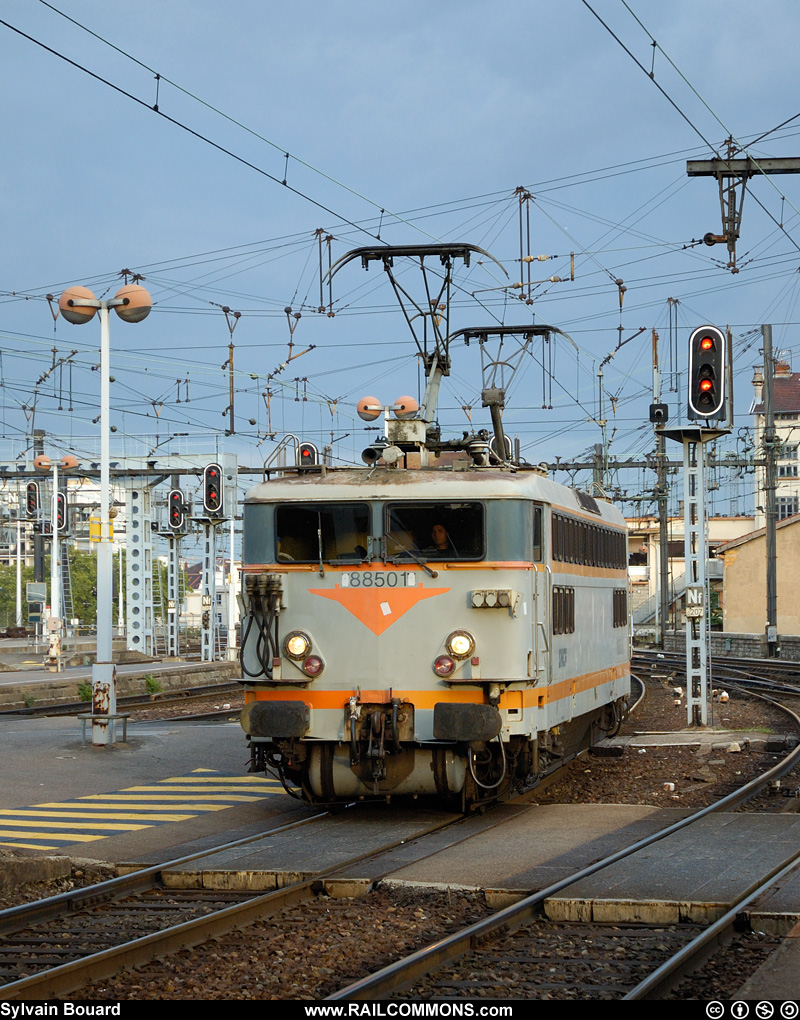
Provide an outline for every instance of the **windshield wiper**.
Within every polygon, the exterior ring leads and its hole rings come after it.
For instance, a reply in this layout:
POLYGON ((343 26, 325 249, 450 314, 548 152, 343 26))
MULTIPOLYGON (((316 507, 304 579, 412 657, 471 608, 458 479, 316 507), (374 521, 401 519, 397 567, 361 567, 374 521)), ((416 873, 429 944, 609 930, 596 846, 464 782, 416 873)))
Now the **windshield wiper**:
MULTIPOLYGON (((438 577, 438 572, 433 570, 420 558, 411 550, 407 548, 396 538, 392 536, 392 540, 403 552, 407 554, 428 573, 430 577, 434 578, 438 577)), ((387 545, 387 559, 388 557, 388 542, 390 536, 385 534, 383 538, 387 545)), ((389 561, 395 563, 399 562, 397 556, 393 556, 389 561)))

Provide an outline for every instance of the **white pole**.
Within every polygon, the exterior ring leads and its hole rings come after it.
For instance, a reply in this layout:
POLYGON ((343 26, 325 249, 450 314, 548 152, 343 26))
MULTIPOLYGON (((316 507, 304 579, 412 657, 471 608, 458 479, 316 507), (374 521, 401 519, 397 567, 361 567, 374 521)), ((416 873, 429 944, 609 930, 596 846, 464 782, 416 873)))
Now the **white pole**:
POLYGON ((109 427, 110 405, 110 351, 109 310, 106 302, 101 301, 99 311, 101 327, 101 348, 100 371, 101 377, 100 418, 101 462, 100 493, 101 531, 97 552, 97 662, 108 663, 112 661, 112 596, 113 588, 110 528, 110 434, 109 427))
POLYGON ((100 496, 100 539, 97 549, 97 660, 92 669, 92 713, 99 718, 92 721, 92 742, 94 746, 114 744, 114 726, 107 717, 116 714, 115 672, 113 661, 113 566, 110 527, 110 351, 109 308, 107 301, 98 301, 101 327, 101 348, 100 367, 101 383, 100 406, 100 455, 101 459, 100 496))
MULTIPOLYGON (((235 661, 238 655, 237 645, 236 618, 238 586, 238 576, 235 565, 235 533, 236 501, 234 498, 231 502, 229 528, 229 562, 227 619, 228 633, 227 654, 228 660, 235 661)), ((235 494, 236 490, 232 485, 232 489, 235 494)))
POLYGON ((62 666, 61 659, 61 619, 60 592, 61 580, 59 572, 60 562, 60 550, 58 520, 58 460, 52 459, 52 468, 51 533, 50 607, 50 617, 48 622, 49 636, 49 665, 50 671, 60 671, 62 666))
POLYGON ((16 538, 17 542, 16 555, 16 626, 20 628, 23 624, 22 603, 22 554, 21 521, 18 519, 16 523, 16 538))
POLYGON ((118 599, 118 614, 117 618, 118 630, 118 636, 122 636, 125 623, 124 616, 124 610, 123 606, 124 602, 123 593, 123 571, 122 548, 120 545, 117 552, 119 564, 118 599))

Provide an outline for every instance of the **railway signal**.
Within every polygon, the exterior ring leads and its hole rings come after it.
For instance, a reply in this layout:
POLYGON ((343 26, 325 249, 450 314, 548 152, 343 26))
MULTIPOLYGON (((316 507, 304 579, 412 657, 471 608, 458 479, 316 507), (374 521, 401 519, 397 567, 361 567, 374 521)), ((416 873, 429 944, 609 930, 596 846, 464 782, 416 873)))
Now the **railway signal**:
POLYGON ((39 509, 39 486, 37 482, 32 481, 27 483, 26 490, 26 495, 25 510, 27 518, 37 518, 39 509))
POLYGON ((56 497, 56 526, 58 532, 63 533, 67 531, 69 523, 68 507, 66 494, 60 490, 56 497))
POLYGON ((183 493, 181 489, 176 488, 169 491, 168 502, 167 524, 171 532, 176 533, 185 531, 185 509, 183 493))
POLYGON ((223 493, 222 472, 219 464, 210 464, 205 467, 203 477, 203 502, 204 508, 209 515, 220 516, 223 511, 223 493))
POLYGON ((299 445, 298 451, 297 466, 300 468, 308 468, 316 466, 319 461, 319 456, 317 446, 310 442, 304 442, 299 445))
POLYGON ((712 326, 703 326, 694 330, 689 341, 689 417, 693 419, 719 419, 725 417, 725 352, 726 342, 722 331, 712 326))

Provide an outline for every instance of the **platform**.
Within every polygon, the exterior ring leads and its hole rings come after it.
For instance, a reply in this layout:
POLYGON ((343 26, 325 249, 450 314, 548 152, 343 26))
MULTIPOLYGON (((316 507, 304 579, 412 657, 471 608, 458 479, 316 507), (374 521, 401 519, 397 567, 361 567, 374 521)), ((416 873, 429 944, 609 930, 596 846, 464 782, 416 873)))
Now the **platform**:
MULTIPOLYGON (((685 810, 623 805, 514 805, 503 805, 489 815, 466 818, 442 832, 420 838, 447 815, 400 811, 348 811, 305 830, 285 832, 203 860, 201 868, 191 863, 164 874, 171 887, 241 888, 268 889, 320 875, 360 853, 366 858, 329 883, 332 894, 347 895, 380 879, 394 885, 483 890, 492 905, 502 905, 544 888, 686 816, 685 810), (365 857, 394 839, 399 846, 375 861, 365 857)), ((763 880, 765 867, 777 871, 800 846, 800 816, 793 814, 727 814, 719 812, 642 849, 633 856, 547 899, 547 915, 558 920, 655 923, 704 922, 714 921, 763 880)), ((785 885, 754 910, 760 928, 786 932, 800 919, 800 878, 785 885)))

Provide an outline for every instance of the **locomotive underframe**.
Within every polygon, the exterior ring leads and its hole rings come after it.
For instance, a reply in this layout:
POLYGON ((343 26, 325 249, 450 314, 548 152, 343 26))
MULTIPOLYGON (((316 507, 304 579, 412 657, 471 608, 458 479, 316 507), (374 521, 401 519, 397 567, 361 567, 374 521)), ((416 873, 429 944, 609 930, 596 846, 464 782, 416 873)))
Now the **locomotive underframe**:
POLYGON ((250 728, 258 729, 258 707, 271 706, 260 714, 271 719, 283 718, 285 732, 296 731, 284 737, 250 735, 251 772, 274 770, 288 790, 295 789, 307 802, 332 805, 346 800, 434 795, 443 799, 459 799, 464 809, 507 797, 536 785, 545 775, 588 748, 597 739, 617 729, 625 710, 625 698, 602 704, 594 710, 534 733, 510 733, 503 723, 500 712, 491 705, 450 705, 441 702, 436 733, 449 729, 453 739, 418 740, 414 736, 414 706, 395 697, 390 703, 362 704, 352 698, 345 712, 350 740, 316 739, 301 735, 309 720, 308 706, 295 702, 256 702, 250 728))

